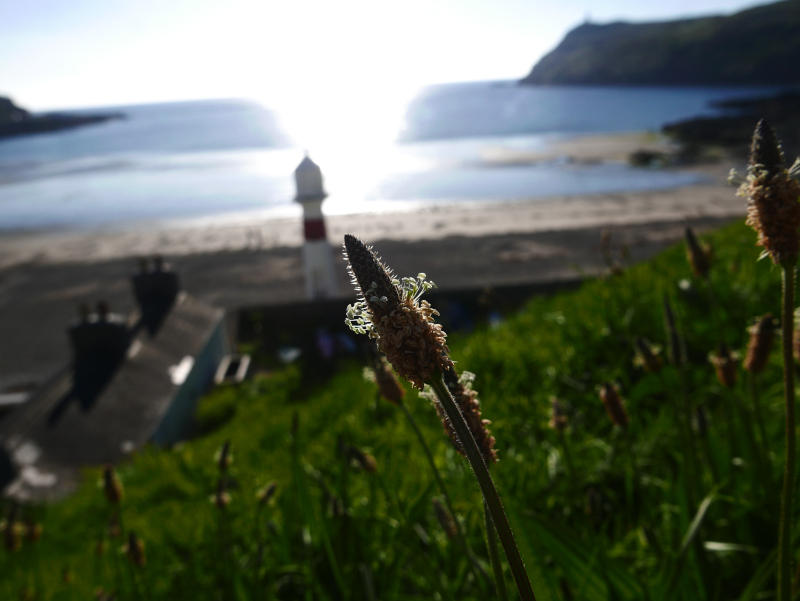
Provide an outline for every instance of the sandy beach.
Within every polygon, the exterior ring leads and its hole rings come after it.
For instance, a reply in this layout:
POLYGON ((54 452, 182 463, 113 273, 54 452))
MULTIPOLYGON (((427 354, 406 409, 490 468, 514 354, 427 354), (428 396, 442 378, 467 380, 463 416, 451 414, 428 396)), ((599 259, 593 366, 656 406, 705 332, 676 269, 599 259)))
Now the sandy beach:
MULTIPOLYGON (((124 313, 134 310, 129 281, 136 268, 135 257, 161 253, 179 271, 184 288, 191 294, 228 310, 303 301, 301 246, 302 232, 299 218, 207 224, 200 227, 170 225, 122 231, 13 233, 0 238, 0 329, 4 342, 0 359, 0 391, 16 385, 37 384, 64 365, 70 356, 64 329, 74 317, 78 303, 107 299, 114 310, 124 313)), ((353 233, 372 244, 399 275, 425 271, 443 291, 564 281, 605 269, 599 250, 600 231, 610 228, 615 248, 628 247, 631 262, 646 259, 682 237, 684 225, 690 224, 703 231, 743 216, 745 204, 724 181, 730 165, 720 164, 693 168, 708 176, 711 183, 668 190, 554 198, 536 201, 469 203, 436 206, 416 212, 330 216, 327 220, 328 239, 337 248, 345 232, 353 233)), ((589 161, 613 158, 642 144, 642 137, 605 136, 564 142, 574 160, 589 161)), ((342 299, 353 298, 342 261, 338 274, 342 299)), ((551 152, 565 153, 563 146, 551 152)))

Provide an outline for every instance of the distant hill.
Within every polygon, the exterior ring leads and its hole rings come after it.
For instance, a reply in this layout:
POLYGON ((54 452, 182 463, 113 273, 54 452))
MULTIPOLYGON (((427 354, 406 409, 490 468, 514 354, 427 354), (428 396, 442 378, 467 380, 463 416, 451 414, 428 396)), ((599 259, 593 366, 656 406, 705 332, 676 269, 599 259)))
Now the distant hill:
POLYGON ((749 9, 733 15, 639 24, 618 22, 602 25, 586 23, 570 31, 557 48, 542 58, 521 82, 527 84, 612 85, 791 85, 800 84, 800 0, 787 0, 749 9))
POLYGON ((42 133, 56 131, 106 121, 112 119, 124 118, 123 114, 108 114, 82 115, 58 113, 50 113, 39 115, 32 114, 26 110, 14 104, 9 98, 0 97, 0 138, 36 133, 42 133))

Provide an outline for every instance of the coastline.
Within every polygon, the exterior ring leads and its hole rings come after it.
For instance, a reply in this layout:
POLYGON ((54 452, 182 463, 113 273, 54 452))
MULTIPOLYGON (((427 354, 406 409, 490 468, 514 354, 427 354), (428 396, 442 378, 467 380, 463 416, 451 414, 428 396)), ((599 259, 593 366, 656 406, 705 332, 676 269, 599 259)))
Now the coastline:
MULTIPOLYGON (((503 201, 491 200, 418 202, 411 209, 403 202, 395 209, 390 202, 379 203, 378 211, 349 214, 330 214, 326 216, 329 241, 337 245, 345 232, 354 232, 372 243, 384 239, 403 241, 440 239, 452 236, 476 237, 509 233, 530 233, 680 220, 689 217, 715 217, 730 218, 744 214, 744 206, 725 182, 732 163, 724 160, 717 163, 661 170, 694 175, 708 182, 664 189, 527 198, 503 201)), ((299 247, 302 243, 300 207, 291 207, 297 215, 290 218, 270 211, 228 214, 181 220, 164 220, 93 229, 7 230, 0 239, 0 270, 25 265, 88 263, 155 254, 170 257, 247 250, 265 250, 283 247, 299 247)), ((578 165, 623 163, 633 151, 668 153, 676 149, 668 139, 650 132, 560 137, 548 142, 545 148, 533 150, 489 149, 483 158, 487 164, 530 165, 555 161, 578 165)))
MULTIPOLYGON (((665 190, 562 197, 533 202, 500 202, 439 205, 415 212, 381 213, 327 216, 328 240, 337 246, 345 232, 352 232, 373 243, 383 240, 403 241, 436 240, 457 236, 474 237, 508 234, 521 234, 647 224, 653 222, 679 222, 691 218, 715 218, 730 219, 744 215, 744 204, 729 185, 712 183, 665 190)), ((266 251, 283 247, 298 248, 303 243, 300 217, 293 219, 269 219, 224 225, 143 227, 127 231, 18 232, 5 235, 0 240, 0 270, 29 265, 77 264, 99 262, 155 254, 171 257, 241 251, 266 251)))
MULTIPOLYGON (((136 271, 136 258, 159 253, 175 266, 185 291, 234 315, 238 309, 305 302, 302 261, 302 224, 298 218, 219 223, 209 220, 202 226, 167 224, 122 231, 21 232, 0 236, 0 328, 7 343, 0 350, 0 393, 10 387, 39 385, 69 361, 70 352, 64 329, 74 319, 78 303, 107 300, 115 312, 128 313, 134 310, 129 279, 136 271)), ((600 252, 600 232, 609 228, 616 254, 627 247, 631 263, 645 260, 682 238, 685 225, 691 225, 702 233, 745 215, 745 203, 724 180, 731 165, 722 163, 692 167, 691 171, 705 175, 711 183, 664 190, 551 198, 547 200, 436 205, 422 211, 328 216, 327 234, 336 257, 344 233, 353 233, 372 245, 401 276, 424 271, 444 291, 563 282, 600 274, 607 269, 600 252)), ((341 302, 351 302, 354 296, 342 261, 335 261, 341 302)), ((567 140, 563 143, 581 145, 579 140, 567 140)))

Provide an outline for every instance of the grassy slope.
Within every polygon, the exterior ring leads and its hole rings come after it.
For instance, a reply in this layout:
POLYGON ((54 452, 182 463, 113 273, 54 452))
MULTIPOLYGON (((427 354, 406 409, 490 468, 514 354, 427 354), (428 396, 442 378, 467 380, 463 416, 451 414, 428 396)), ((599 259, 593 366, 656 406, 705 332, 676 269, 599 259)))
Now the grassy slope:
MULTIPOLYGON (((485 416, 492 420, 502 460, 493 470, 533 578, 538 598, 623 599, 650 598, 737 598, 776 545, 776 493, 782 461, 780 367, 777 353, 761 383, 773 469, 758 470, 742 426, 753 420, 738 421, 704 357, 720 340, 742 349, 752 317, 779 309, 779 273, 766 261, 757 262, 753 234, 738 223, 709 237, 717 254, 711 280, 722 309, 714 320, 702 286, 680 293, 676 282, 691 277, 681 245, 610 280, 588 282, 577 292, 533 300, 525 310, 496 329, 452 338, 451 351, 460 368, 476 372, 485 416), (663 344, 662 293, 672 296, 686 340, 690 397, 709 411, 711 427, 702 449, 710 454, 719 479, 715 484, 704 454, 690 460, 675 423, 680 389, 675 369, 667 368, 662 379, 633 367, 631 337, 642 335, 663 344), (627 400, 638 477, 634 475, 622 432, 611 427, 594 386, 608 379, 618 381, 627 400), (555 394, 569 405, 572 428, 568 436, 578 481, 569 478, 557 435, 547 427, 550 396, 555 394), (719 491, 683 556, 677 551, 702 498, 712 490, 719 491), (694 474, 692 506, 687 495, 686 466, 694 474), (743 544, 705 551, 703 542, 743 544), (587 515, 587 493, 593 501, 587 515)), ((401 413, 383 400, 376 402, 374 389, 362 380, 360 365, 350 364, 325 387, 305 387, 296 368, 212 394, 203 402, 200 420, 216 431, 173 450, 147 449, 119 470, 125 486, 124 522, 147 542, 148 566, 132 582, 127 567, 120 572, 122 597, 175 599, 270 598, 276 590, 283 599, 369 599, 370 579, 380 599, 491 598, 485 585, 473 577, 463 553, 445 538, 431 510, 430 498, 437 493, 423 454, 401 413), (209 499, 216 484, 215 451, 227 437, 233 441, 235 489, 224 521, 209 499), (378 459, 375 476, 349 468, 336 451, 338 439, 368 450, 378 459), (278 501, 257 517, 255 491, 273 478, 280 483, 278 501), (349 517, 333 517, 324 487, 345 500, 349 517), (258 568, 258 542, 266 541, 263 564, 258 568), (295 411, 299 417, 297 438, 290 435, 295 411)), ((111 511, 96 486, 97 472, 87 472, 87 484, 70 500, 36 511, 46 528, 43 540, 13 555, 1 551, 0 598, 14 598, 24 587, 45 582, 45 598, 86 598, 98 583, 114 589, 116 552, 97 558, 93 552, 111 511), (73 583, 64 586, 60 574, 67 565, 75 575, 73 583)), ((451 449, 428 402, 411 393, 406 397, 433 449, 477 554, 485 559, 477 487, 465 464, 451 449)))
POLYGON ((523 82, 537 84, 631 85, 785 85, 798 83, 798 72, 794 65, 800 55, 800 4, 795 0, 759 6, 725 17, 713 17, 666 22, 632 24, 628 23, 584 24, 570 32, 556 49, 541 59, 523 82))

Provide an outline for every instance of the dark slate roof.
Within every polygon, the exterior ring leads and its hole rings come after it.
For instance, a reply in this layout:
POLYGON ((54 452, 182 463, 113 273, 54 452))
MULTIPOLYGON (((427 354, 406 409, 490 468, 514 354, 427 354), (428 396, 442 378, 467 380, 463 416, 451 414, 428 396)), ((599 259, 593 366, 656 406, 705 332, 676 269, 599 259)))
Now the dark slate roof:
POLYGON ((115 463, 150 439, 181 386, 172 382, 170 367, 179 365, 185 356, 197 357, 224 316, 224 311, 210 306, 182 292, 155 337, 142 327, 133 340, 124 361, 89 410, 85 411, 76 400, 71 401, 54 424, 48 423, 54 410, 72 388, 72 370, 66 368, 27 403, 0 422, 0 442, 14 459, 20 470, 19 477, 4 492, 21 500, 55 498, 71 492, 77 484, 81 466, 115 463))

